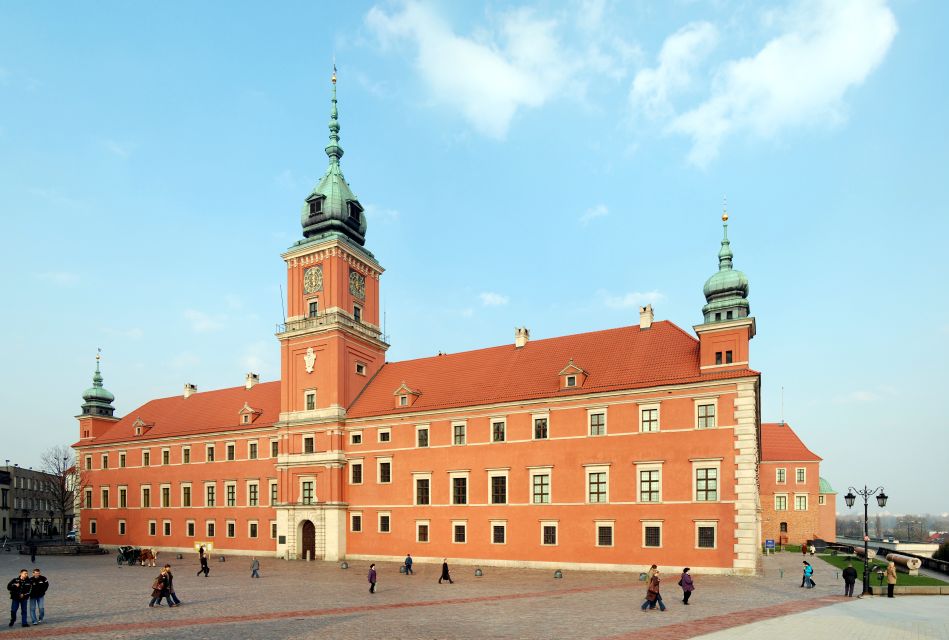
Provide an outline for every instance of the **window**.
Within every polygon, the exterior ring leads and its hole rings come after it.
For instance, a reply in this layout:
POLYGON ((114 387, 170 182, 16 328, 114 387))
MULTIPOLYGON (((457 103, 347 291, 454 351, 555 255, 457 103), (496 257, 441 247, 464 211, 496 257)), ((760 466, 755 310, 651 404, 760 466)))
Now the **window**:
POLYGON ((271 539, 276 539, 277 537, 277 524, 275 521, 271 521, 270 524, 270 535, 271 539))
POLYGON ((92 519, 91 521, 90 519, 90 524, 89 529, 91 534, 95 535, 97 532, 97 524, 96 520, 92 519))
POLYGON ((807 511, 807 495, 795 495, 795 505, 794 507, 796 511, 807 511))
POLYGON ((424 448, 429 446, 429 427, 417 427, 417 446, 420 448, 424 448))
POLYGON ((211 507, 215 507, 216 495, 216 487, 213 483, 209 485, 206 485, 206 506, 211 507))
POLYGON ((308 436, 303 438, 303 454, 310 454, 314 453, 314 440, 315 440, 313 436, 308 436))
POLYGON ((387 443, 391 441, 391 429, 380 429, 377 434, 377 438, 378 442, 383 443, 387 443))
POLYGON ((609 547, 613 546, 613 534, 614 528, 612 523, 596 523, 596 529, 597 535, 596 542, 596 546, 605 547, 609 547))
POLYGON ((315 391, 306 391, 305 394, 305 410, 310 411, 315 410, 316 406, 316 395, 315 391))
POLYGON ((696 547, 702 549, 714 549, 716 546, 716 530, 717 528, 716 523, 707 523, 701 522, 696 524, 696 547))
POLYGON ((126 466, 126 453, 123 452, 119 454, 119 467, 121 468, 125 468, 126 466))
POLYGON ((391 471, 392 467, 392 463, 391 460, 378 460, 378 483, 383 484, 391 483, 392 477, 391 471))
POLYGON ((236 506, 236 484, 230 483, 225 485, 226 499, 226 506, 231 507, 236 506))
POLYGON ((195 537, 195 522, 191 520, 186 522, 186 537, 195 537))
POLYGON ((316 215, 322 212, 322 198, 316 198, 309 202, 309 215, 316 215))
POLYGON ((726 364, 730 364, 733 363, 733 353, 730 349, 725 352, 725 360, 726 364))
POLYGON ((258 459, 258 445, 255 441, 248 444, 248 459, 258 459))
POLYGON ((416 522, 416 538, 417 542, 424 543, 429 542, 429 525, 428 520, 424 522, 416 522))
POLYGON ((430 505, 430 478, 415 478, 415 489, 416 505, 430 505))
POLYGON ((259 487, 258 483, 254 482, 248 484, 248 506, 259 506, 259 487))
POLYGON ((235 444, 229 442, 226 446, 226 458, 229 462, 235 460, 235 448, 236 450, 235 444))
POLYGON ((358 305, 354 305, 353 310, 353 317, 356 323, 361 322, 361 314, 362 310, 361 309, 358 305))
MULTIPOLYGON (((715 364, 720 366, 723 362, 723 354, 721 351, 717 351, 716 353, 715 351, 715 364)), ((716 320, 720 320, 720 314, 716 314, 716 320)))
POLYGON ((157 521, 151 520, 153 521, 149 521, 148 525, 149 535, 152 536, 156 536, 157 534, 157 521))
POLYGON ((575 387, 576 385, 576 376, 574 375, 569 375, 567 376, 566 377, 566 387, 575 387))
POLYGON ((302 504, 307 505, 314 504, 314 481, 303 481, 301 485, 301 500, 302 504))
POLYGON ((258 538, 258 523, 254 521, 248 522, 248 538, 258 538))
POLYGON ((379 513, 378 516, 378 529, 379 533, 388 533, 392 530, 390 528, 391 522, 391 514, 387 513, 379 513))
POLYGON ((659 410, 658 406, 650 406, 648 407, 641 407, 640 412, 640 432, 655 432, 659 430, 659 410))
POLYGON ((551 499, 550 492, 550 475, 548 472, 532 474, 532 502, 535 504, 549 504, 551 499))
POLYGON ((167 449, 163 449, 161 453, 162 459, 162 465, 166 465, 170 464, 170 451, 167 449))
POLYGON ((162 486, 160 490, 160 504, 162 508, 166 508, 170 507, 170 486, 162 486))
POLYGON ((780 522, 779 528, 781 533, 787 533, 788 531, 788 523, 786 522, 780 522))
POLYGON ((84 465, 86 470, 91 470, 92 468, 92 456, 91 456, 86 455, 84 459, 84 465))
POLYGON ((557 532, 558 527, 557 523, 551 523, 541 522, 541 544, 547 546, 557 545, 557 532))
POLYGON ((716 409, 716 405, 713 403, 703 403, 697 405, 697 421, 696 425, 698 429, 709 428, 714 428, 716 425, 715 421, 716 409))
POLYGON ((507 476, 493 476, 490 478, 491 482, 491 504, 507 504, 507 476))
POLYGON ((150 466, 150 451, 146 450, 145 449, 142 453, 142 465, 145 466, 150 466))
POLYGON ((355 371, 357 375, 360 375, 365 376, 366 374, 366 365, 363 363, 356 363, 355 366, 355 371))
POLYGON ((641 469, 639 472, 639 502, 660 502, 660 469, 641 469))
POLYGON ((166 536, 170 536, 171 534, 171 522, 167 520, 163 521, 163 535, 166 536))
POLYGON ((776 484, 786 484, 786 468, 776 468, 776 484))
POLYGON ((277 504, 278 500, 278 485, 276 481, 270 481, 270 505, 272 506, 277 504))
POLYGON ((233 521, 227 521, 226 526, 226 536, 229 538, 234 538, 236 535, 236 523, 233 521))
POLYGON ((452 504, 461 505, 467 504, 467 476, 462 476, 458 477, 452 477, 452 504))
POLYGON ((356 532, 362 532, 362 517, 361 513, 353 513, 350 518, 351 522, 351 531, 356 532))
POLYGON ((408 406, 408 396, 406 395, 400 395, 399 398, 399 406, 403 407, 408 406))
POLYGON ((141 508, 150 508, 150 487, 143 487, 141 491, 141 508))
POLYGON ((596 436, 605 435, 606 431, 606 416, 605 412, 599 411, 589 413, 589 435, 596 436))
POLYGON ((351 476, 350 480, 351 484, 362 484, 363 480, 363 466, 361 462, 359 463, 351 463, 351 476))
POLYGON ((123 536, 126 535, 126 521, 121 519, 118 523, 118 534, 123 536))
POLYGON ((503 442, 506 438, 506 421, 502 420, 492 420, 492 442, 503 442))
POLYGON ((206 448, 206 462, 213 462, 215 459, 215 449, 214 445, 208 445, 206 448))
POLYGON ((589 468, 587 474, 588 503, 604 503, 608 501, 608 496, 607 492, 608 486, 608 471, 604 469, 596 468, 590 470, 589 468))
POLYGON ((818 501, 819 505, 824 505, 825 503, 825 495, 822 494, 818 496, 818 501))
POLYGON ((718 468, 696 468, 696 501, 718 501, 718 468))
POLYGON ((215 521, 207 521, 206 524, 206 533, 207 537, 213 538, 215 535, 215 521))
POLYGON ((308 317, 312 318, 317 317, 318 313, 318 299, 312 299, 308 301, 308 317))
POLYGON ((656 548, 661 547, 662 537, 662 528, 661 523, 643 523, 643 546, 656 548))
POLYGON ((453 429, 453 444, 457 445, 461 445, 465 444, 466 440, 466 423, 463 422, 459 423, 453 423, 452 427, 453 429))
POLYGON ((786 494, 775 494, 775 500, 774 505, 775 511, 787 511, 787 500, 788 498, 786 494))
POLYGON ((362 444, 362 432, 350 432, 350 443, 355 445, 362 444))
POLYGON ((123 488, 119 488, 119 502, 118 506, 121 508, 127 508, 127 488, 121 487, 123 488))
POLYGON ((107 454, 103 454, 101 458, 102 465, 101 466, 102 469, 108 469, 109 467, 109 459, 107 454))
POLYGON ((805 483, 806 479, 806 468, 796 468, 796 483, 799 484, 805 483))
POLYGON ((182 460, 183 464, 189 464, 191 461, 191 451, 190 447, 182 447, 182 460))
POLYGON ((453 523, 453 543, 466 543, 466 523, 453 523))
POLYGON ((279 442, 276 440, 271 440, 270 445, 271 457, 278 458, 279 448, 279 442))
POLYGON ((105 509, 109 508, 109 488, 101 488, 101 508, 105 509))
POLYGON ((548 439, 549 435, 548 430, 548 417, 533 417, 533 435, 534 439, 548 439))
POLYGON ((182 490, 181 507, 191 507, 191 491, 192 489, 190 485, 182 485, 182 490))
POLYGON ((506 522, 491 522, 491 544, 506 544, 506 522))

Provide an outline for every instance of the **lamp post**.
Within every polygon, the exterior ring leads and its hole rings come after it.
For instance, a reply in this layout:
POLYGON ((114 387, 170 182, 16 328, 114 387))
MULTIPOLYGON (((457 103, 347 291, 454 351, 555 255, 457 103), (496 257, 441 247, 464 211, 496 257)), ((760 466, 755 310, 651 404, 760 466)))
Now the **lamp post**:
POLYGON ((865 486, 863 490, 856 489, 850 486, 848 492, 845 496, 845 500, 848 508, 852 508, 856 499, 855 493, 863 497, 864 503, 864 558, 863 589, 862 594, 867 594, 871 593, 869 583, 869 566, 868 545, 869 541, 868 528, 868 501, 869 497, 876 495, 876 499, 880 508, 885 507, 888 497, 884 492, 883 487, 879 487, 873 490, 870 490, 865 486))

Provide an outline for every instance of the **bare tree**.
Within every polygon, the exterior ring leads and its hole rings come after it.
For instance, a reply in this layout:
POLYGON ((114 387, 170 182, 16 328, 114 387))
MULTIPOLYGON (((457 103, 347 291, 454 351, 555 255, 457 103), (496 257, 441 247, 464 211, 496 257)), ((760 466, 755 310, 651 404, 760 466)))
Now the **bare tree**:
POLYGON ((88 482, 86 475, 75 458, 73 450, 68 445, 56 445, 44 452, 42 458, 44 471, 52 476, 50 480, 52 485, 50 492, 53 510, 58 516, 61 523, 61 536, 65 544, 67 515, 74 512, 77 502, 88 482))

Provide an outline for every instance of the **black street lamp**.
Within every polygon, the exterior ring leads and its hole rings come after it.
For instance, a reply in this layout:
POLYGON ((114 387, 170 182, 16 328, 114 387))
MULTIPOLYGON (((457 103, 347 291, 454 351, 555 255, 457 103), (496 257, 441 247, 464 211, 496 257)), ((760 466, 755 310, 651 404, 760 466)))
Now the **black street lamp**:
POLYGON ((865 486, 863 491, 850 487, 847 494, 844 497, 848 508, 852 508, 856 499, 855 493, 863 497, 864 501, 864 558, 863 589, 862 594, 867 594, 871 593, 869 582, 869 564, 868 545, 869 541, 868 528, 868 500, 870 496, 876 495, 876 499, 880 508, 885 507, 888 497, 884 492, 883 487, 879 487, 871 491, 865 486))

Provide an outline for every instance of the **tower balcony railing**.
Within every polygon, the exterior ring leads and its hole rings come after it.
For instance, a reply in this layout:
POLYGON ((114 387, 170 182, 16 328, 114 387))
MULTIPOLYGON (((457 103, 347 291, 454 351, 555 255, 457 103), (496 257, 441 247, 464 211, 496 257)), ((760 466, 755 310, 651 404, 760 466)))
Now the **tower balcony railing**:
POLYGON ((276 324, 276 333, 279 335, 287 333, 310 330, 323 327, 331 327, 337 325, 341 325, 369 338, 386 342, 388 337, 384 335, 375 327, 357 320, 352 316, 342 311, 326 311, 315 315, 288 321, 283 324, 276 324))

